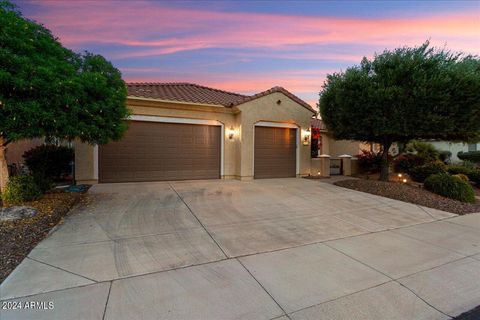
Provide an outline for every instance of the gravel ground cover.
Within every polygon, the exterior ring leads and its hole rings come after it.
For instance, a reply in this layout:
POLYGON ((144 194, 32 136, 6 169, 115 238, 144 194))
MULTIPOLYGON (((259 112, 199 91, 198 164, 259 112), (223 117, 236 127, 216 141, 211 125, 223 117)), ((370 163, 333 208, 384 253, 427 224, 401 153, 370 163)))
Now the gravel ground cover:
POLYGON ((437 195, 417 186, 412 186, 394 182, 387 182, 375 180, 352 179, 335 182, 334 184, 338 186, 373 194, 389 198, 412 203, 436 209, 459 214, 465 214, 469 213, 480 212, 480 202, 473 204, 464 203, 437 195))
POLYGON ((60 222, 63 218, 78 201, 82 198, 82 194, 78 193, 58 192, 44 195, 43 197, 35 201, 23 203, 22 205, 29 206, 36 208, 39 212, 36 216, 20 220, 0 222, 0 284, 10 273, 29 253, 40 241, 46 237, 51 229, 60 222))

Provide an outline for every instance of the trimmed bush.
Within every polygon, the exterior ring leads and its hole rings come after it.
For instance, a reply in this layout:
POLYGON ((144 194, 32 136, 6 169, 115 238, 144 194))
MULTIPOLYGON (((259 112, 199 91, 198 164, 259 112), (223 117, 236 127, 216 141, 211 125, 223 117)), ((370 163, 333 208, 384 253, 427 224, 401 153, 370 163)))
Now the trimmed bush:
POLYGON ((414 168, 425 164, 425 163, 424 159, 414 154, 404 154, 399 156, 395 159, 393 163, 395 172, 404 173, 408 173, 414 168))
POLYGON ((438 174, 434 174, 428 177, 425 181, 424 185, 425 189, 442 196, 463 202, 471 203, 475 203, 475 195, 474 191, 472 187, 469 183, 464 181, 458 177, 452 176, 446 173, 442 173, 438 174))
POLYGON ((476 163, 480 163, 480 151, 472 151, 468 152, 458 152, 457 154, 458 158, 465 161, 465 160, 470 161, 476 163))
POLYGON ((446 168, 446 166, 442 161, 438 160, 433 162, 425 164, 421 166, 415 167, 410 170, 409 174, 412 179, 417 182, 424 182, 426 178, 428 178, 430 175, 442 173, 446 173, 447 166, 446 168))
POLYGON ((467 176, 473 172, 473 170, 464 166, 458 165, 452 165, 447 167, 447 172, 453 175, 458 174, 462 174, 467 175, 467 176))
POLYGON ((65 146, 47 145, 41 145, 30 150, 24 153, 25 163, 34 177, 35 176, 49 178, 53 180, 59 180, 64 176, 70 174, 71 170, 70 164, 74 157, 73 149, 65 146))
POLYGON ((362 152, 356 156, 359 169, 363 172, 379 172, 381 167, 382 158, 381 154, 372 152, 373 151, 362 150, 362 152))
POLYGON ((473 182, 478 186, 480 186, 480 170, 475 170, 477 171, 474 171, 468 175, 469 180, 473 182))
POLYGON ((440 155, 439 151, 430 143, 422 141, 415 140, 411 140, 406 146, 406 151, 410 153, 414 153, 415 154, 422 159, 424 163, 431 162, 432 162, 439 159, 440 155))
POLYGON ((4 191, 2 195, 2 201, 3 201, 9 204, 18 204, 27 201, 31 201, 36 199, 40 197, 42 193, 40 189, 35 182, 34 178, 31 176, 15 176, 10 178, 4 191))
POLYGON ((466 182, 470 181, 469 180, 468 176, 467 176, 463 174, 456 174, 451 176, 459 178, 462 180, 466 182))

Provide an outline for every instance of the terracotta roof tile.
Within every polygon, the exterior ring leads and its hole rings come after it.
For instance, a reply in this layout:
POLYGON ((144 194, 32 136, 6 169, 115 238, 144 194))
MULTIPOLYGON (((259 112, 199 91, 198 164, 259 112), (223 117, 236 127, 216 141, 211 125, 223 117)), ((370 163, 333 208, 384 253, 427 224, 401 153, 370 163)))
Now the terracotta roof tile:
POLYGON ((220 105, 227 107, 233 107, 275 92, 280 92, 284 94, 288 97, 314 113, 316 113, 312 107, 305 102, 282 87, 274 87, 268 90, 259 93, 252 96, 248 96, 226 91, 189 83, 128 83, 127 86, 129 96, 148 98, 172 101, 189 102, 194 103, 220 105))
POLYGON ((228 106, 234 103, 244 100, 247 96, 239 94, 188 83, 128 83, 127 86, 129 96, 158 99, 163 100, 209 104, 228 106))

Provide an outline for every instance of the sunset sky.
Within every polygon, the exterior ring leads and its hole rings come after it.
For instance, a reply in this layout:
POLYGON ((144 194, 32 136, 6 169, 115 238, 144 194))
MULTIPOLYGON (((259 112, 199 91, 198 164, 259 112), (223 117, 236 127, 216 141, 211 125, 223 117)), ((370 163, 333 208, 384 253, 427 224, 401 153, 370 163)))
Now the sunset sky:
POLYGON ((79 52, 85 50, 103 55, 121 70, 125 81, 191 82, 245 94, 253 94, 278 85, 284 87, 314 106, 326 74, 341 70, 351 65, 358 64, 363 56, 371 57, 373 53, 406 45, 419 45, 429 38, 434 45, 480 55, 480 1, 310 1, 143 1, 16 1, 16 4, 26 17, 42 23, 56 35, 65 46, 79 52))

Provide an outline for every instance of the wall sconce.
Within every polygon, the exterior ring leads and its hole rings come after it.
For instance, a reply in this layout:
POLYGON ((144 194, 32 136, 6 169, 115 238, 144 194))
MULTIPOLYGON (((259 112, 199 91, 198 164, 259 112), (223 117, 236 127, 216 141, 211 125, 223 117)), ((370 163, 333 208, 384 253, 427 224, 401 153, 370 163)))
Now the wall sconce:
POLYGON ((231 126, 228 130, 228 136, 229 140, 233 140, 235 133, 235 131, 233 127, 231 126))
POLYGON ((310 128, 309 128, 305 131, 303 139, 303 145, 309 145, 310 133, 310 128))

